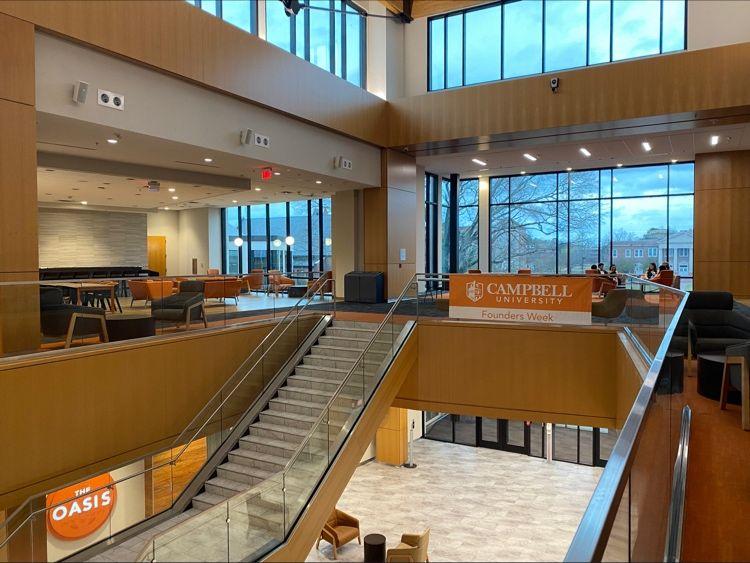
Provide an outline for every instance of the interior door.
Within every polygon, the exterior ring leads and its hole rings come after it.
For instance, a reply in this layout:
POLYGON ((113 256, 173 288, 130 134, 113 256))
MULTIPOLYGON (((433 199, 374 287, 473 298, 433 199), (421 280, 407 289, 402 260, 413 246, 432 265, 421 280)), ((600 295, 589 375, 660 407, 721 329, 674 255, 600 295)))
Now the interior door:
POLYGON ((530 423, 520 421, 500 419, 501 420, 477 417, 476 425, 477 445, 490 448, 531 455, 531 440, 530 423))
POLYGON ((167 274, 166 261, 166 236, 147 236, 148 269, 158 272, 160 276, 165 276, 167 274))

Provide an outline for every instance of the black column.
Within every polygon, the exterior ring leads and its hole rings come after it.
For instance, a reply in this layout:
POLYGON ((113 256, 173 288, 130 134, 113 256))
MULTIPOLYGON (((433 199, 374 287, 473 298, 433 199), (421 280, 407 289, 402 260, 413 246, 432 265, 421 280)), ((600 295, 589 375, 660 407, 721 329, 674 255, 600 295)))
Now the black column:
POLYGON ((449 271, 456 274, 458 270, 458 196, 459 174, 450 174, 450 204, 449 215, 450 219, 449 232, 450 251, 449 262, 449 271))

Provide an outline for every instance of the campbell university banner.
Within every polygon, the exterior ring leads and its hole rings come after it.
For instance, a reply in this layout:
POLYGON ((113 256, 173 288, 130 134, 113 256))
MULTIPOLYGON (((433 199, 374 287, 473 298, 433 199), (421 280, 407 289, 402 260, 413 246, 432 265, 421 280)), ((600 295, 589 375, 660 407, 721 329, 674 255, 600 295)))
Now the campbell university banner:
POLYGON ((449 313, 451 318, 557 324, 591 324, 592 285, 591 278, 579 277, 482 274, 451 274, 450 279, 449 313))

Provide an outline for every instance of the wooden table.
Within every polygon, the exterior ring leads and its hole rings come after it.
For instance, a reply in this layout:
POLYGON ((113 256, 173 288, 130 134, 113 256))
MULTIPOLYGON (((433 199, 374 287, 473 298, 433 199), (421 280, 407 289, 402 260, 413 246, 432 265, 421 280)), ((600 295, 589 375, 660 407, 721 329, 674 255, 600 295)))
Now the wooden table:
MULTIPOLYGON (((46 282, 44 285, 76 290, 76 300, 75 304, 82 303, 82 295, 91 292, 109 292, 108 298, 110 311, 115 312, 118 310, 118 301, 115 292, 119 282, 113 281, 104 281, 100 282, 83 282, 79 283, 73 282, 46 282)), ((122 312, 121 307, 119 312, 122 312)))

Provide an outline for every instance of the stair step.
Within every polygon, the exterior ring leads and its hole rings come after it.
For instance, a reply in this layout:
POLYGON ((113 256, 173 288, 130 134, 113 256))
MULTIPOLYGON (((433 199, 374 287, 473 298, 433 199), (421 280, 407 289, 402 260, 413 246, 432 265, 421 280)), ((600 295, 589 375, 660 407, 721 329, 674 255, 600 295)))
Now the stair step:
POLYGON ((266 410, 260 413, 260 420, 263 422, 268 422, 269 424, 291 426, 308 431, 317 419, 317 417, 289 412, 266 410))
POLYGON ((290 459, 299 446, 301 442, 288 442, 280 440, 276 440, 265 437, 252 436, 245 436, 240 439, 239 446, 240 449, 247 449, 267 453, 287 459, 290 459))
POLYGON ((376 323, 357 321, 345 321, 336 319, 332 322, 331 326, 335 328, 350 328, 371 330, 375 331, 379 327, 380 323, 376 323))
MULTIPOLYGON (((337 358, 347 358, 353 360, 359 359, 362 354, 363 350, 322 344, 317 344, 311 347, 312 354, 319 356, 327 356, 337 358)), ((387 355, 387 351, 369 349, 365 357, 371 361, 382 360, 387 355)))
POLYGON ((206 492, 228 498, 232 497, 239 493, 249 490, 252 486, 246 483, 222 477, 216 477, 206 481, 205 486, 206 492))
POLYGON ((391 340, 390 335, 379 336, 373 343, 369 340, 345 337, 324 335, 318 338, 318 342, 320 345, 350 349, 365 350, 369 345, 368 353, 375 351, 381 351, 385 352, 391 349, 391 340))
MULTIPOLYGON (((321 403, 323 405, 327 403, 334 394, 334 392, 302 387, 295 387, 288 385, 279 390, 279 397, 293 399, 301 401, 321 403)), ((339 399, 355 401, 360 397, 352 393, 340 393, 338 396, 339 399)), ((354 383, 361 382, 361 378, 357 378, 352 381, 354 383)))
MULTIPOLYGON (((338 358, 331 356, 327 356, 312 354, 307 354, 303 359, 303 363, 299 367, 307 368, 308 366, 325 367, 343 370, 348 373, 357 361, 357 358, 338 358)), ((371 359, 369 353, 364 362, 366 373, 376 373, 382 361, 371 359)))
POLYGON ((217 469, 218 476, 222 478, 227 478, 236 481, 246 483, 253 486, 267 479, 272 476, 274 472, 256 467, 232 462, 231 461, 220 465, 217 469))
POLYGON ((309 430, 288 426, 278 425, 261 421, 252 424, 249 428, 250 434, 284 441, 299 442, 306 436, 309 430))
MULTIPOLYGON (((332 396, 342 385, 344 380, 327 379, 329 378, 303 375, 293 375, 288 378, 287 383, 292 385, 296 388, 300 388, 315 389, 327 392, 332 396)), ((352 376, 346 384, 346 389, 349 394, 354 394, 361 393, 362 381, 362 377, 360 373, 353 373, 352 376)), ((365 381, 369 384, 375 377, 371 375, 365 375, 365 381)))
MULTIPOLYGON (((302 401, 279 397, 270 400, 270 409, 273 411, 278 411, 296 413, 317 418, 323 410, 326 404, 302 401)), ((347 418, 352 409, 345 409, 338 402, 331 407, 331 415, 334 420, 347 418)))
POLYGON ((200 511, 203 511, 222 502, 226 502, 226 497, 208 492, 204 492, 192 498, 192 507, 200 511))
POLYGON ((358 339, 370 340, 376 333, 376 329, 368 329, 349 327, 329 326, 325 332, 326 336, 357 338, 358 339))
POLYGON ((287 458, 253 450, 240 448, 234 448, 228 455, 231 463, 257 468, 273 473, 277 473, 283 470, 288 460, 287 458))

